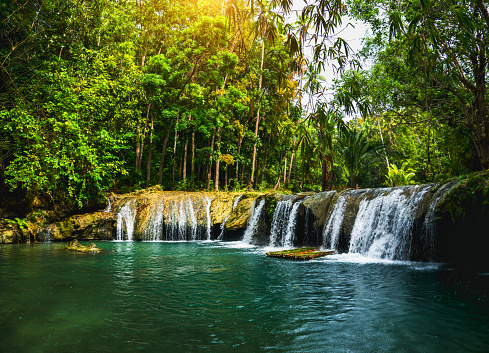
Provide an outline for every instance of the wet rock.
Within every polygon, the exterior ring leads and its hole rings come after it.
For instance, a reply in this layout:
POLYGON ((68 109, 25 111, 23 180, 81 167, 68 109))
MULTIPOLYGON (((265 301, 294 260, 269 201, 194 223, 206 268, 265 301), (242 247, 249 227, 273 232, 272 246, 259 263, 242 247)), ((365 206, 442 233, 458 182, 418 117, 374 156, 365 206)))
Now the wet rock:
POLYGON ((223 240, 240 240, 242 237, 248 223, 248 220, 251 215, 252 211, 253 204, 256 199, 257 198, 249 195, 244 195, 243 197, 236 207, 232 212, 225 226, 226 230, 225 237, 223 240))
POLYGON ((489 246, 489 172, 480 172, 472 175, 466 179, 459 182, 445 194, 435 208, 435 212, 437 261, 449 262, 464 267, 472 267, 485 270, 489 269, 489 260, 487 256, 487 250, 489 246))
POLYGON ((97 248, 95 244, 93 243, 89 244, 88 246, 84 246, 80 244, 78 240, 74 239, 76 240, 71 241, 70 243, 66 248, 66 249, 79 252, 99 252, 102 250, 98 248, 97 248))
POLYGON ((104 212, 97 212, 72 216, 60 222, 49 224, 39 228, 37 231, 37 241, 62 241, 74 239, 97 240, 112 240, 115 224, 115 220, 112 214, 104 212))

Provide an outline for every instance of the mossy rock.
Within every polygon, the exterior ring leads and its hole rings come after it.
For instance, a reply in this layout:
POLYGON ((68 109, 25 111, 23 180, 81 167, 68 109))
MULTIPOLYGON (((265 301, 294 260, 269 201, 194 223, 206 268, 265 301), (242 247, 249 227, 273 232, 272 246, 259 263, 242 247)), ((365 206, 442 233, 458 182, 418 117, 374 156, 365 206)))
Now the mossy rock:
POLYGON ((322 229, 326 221, 330 205, 331 205, 332 201, 335 196, 337 197, 338 193, 334 191, 328 191, 310 195, 303 203, 305 210, 309 209, 309 210, 316 219, 316 228, 322 229))
POLYGON ((218 224, 222 224, 227 217, 229 216, 233 209, 232 210, 234 199, 239 196, 237 195, 225 193, 221 193, 215 196, 212 201, 210 210, 211 218, 211 225, 218 224))
POLYGON ((266 253, 266 256, 296 260, 309 260, 334 254, 337 252, 335 251, 321 251, 317 248, 311 247, 304 248, 300 248, 294 249, 269 252, 266 253))
POLYGON ((79 243, 78 240, 74 240, 70 242, 70 243, 66 248, 66 249, 79 252, 90 253, 94 253, 102 251, 93 243, 89 244, 88 246, 84 246, 79 243))
POLYGON ((460 181, 445 194, 435 208, 437 255, 437 261, 456 263, 466 267, 473 267, 489 269, 489 260, 486 253, 489 246, 489 172, 473 173, 466 179, 460 181))
POLYGON ((246 228, 248 220, 251 215, 253 204, 256 199, 244 196, 242 200, 238 204, 231 214, 226 224, 226 230, 241 230, 246 228))

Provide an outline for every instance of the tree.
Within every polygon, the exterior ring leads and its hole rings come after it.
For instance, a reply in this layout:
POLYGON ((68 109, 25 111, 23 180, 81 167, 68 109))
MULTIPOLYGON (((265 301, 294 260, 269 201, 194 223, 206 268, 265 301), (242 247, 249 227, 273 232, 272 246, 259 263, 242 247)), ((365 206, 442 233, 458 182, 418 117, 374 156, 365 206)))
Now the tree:
POLYGON ((405 42, 408 48, 406 57, 415 70, 426 73, 425 83, 428 91, 432 87, 445 91, 451 101, 456 101, 461 114, 450 117, 453 123, 466 125, 477 152, 482 169, 489 169, 489 103, 487 87, 487 81, 489 46, 489 14, 485 2, 480 0, 456 2, 452 1, 424 1, 379 2, 369 3, 361 1, 351 1, 351 6, 353 15, 372 24, 378 36, 386 36, 385 31, 389 30, 389 35, 405 42), (371 16, 382 6, 385 11, 383 16, 371 16))

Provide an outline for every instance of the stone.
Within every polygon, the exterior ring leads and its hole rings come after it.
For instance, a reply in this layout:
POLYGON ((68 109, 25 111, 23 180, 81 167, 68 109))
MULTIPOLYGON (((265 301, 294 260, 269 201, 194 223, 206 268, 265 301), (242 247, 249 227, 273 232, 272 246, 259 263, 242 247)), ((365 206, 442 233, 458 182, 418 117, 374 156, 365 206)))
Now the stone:
POLYGON ((95 244, 93 243, 89 244, 88 246, 84 246, 80 244, 78 240, 74 239, 76 240, 71 241, 67 247, 66 248, 66 249, 79 252, 99 252, 102 250, 98 248, 97 248, 95 244))

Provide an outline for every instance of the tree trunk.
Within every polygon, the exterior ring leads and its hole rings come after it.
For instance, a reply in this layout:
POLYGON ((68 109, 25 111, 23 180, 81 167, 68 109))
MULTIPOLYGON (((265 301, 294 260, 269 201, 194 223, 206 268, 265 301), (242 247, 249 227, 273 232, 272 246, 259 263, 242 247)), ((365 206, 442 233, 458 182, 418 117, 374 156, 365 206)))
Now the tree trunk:
POLYGON ((166 150, 166 148, 169 138, 170 131, 173 123, 174 118, 172 117, 170 124, 166 132, 164 142, 162 148, 160 164, 159 168, 158 179, 158 184, 161 185, 162 183, 162 178, 164 162, 166 150))
POLYGON ((321 182, 323 192, 327 190, 328 178, 327 161, 325 160, 323 160, 322 167, 322 184, 321 182))
POLYGON ((188 136, 186 136, 186 139, 184 149, 183 166, 182 178, 183 184, 186 184, 186 176, 187 178, 186 172, 187 158, 188 140, 188 136))
MULTIPOLYGON (((277 181, 274 187, 274 191, 278 189, 277 188, 280 186, 281 174, 282 170, 281 167, 280 167, 279 168, 279 174, 277 180, 277 181)), ((279 166, 280 166, 281 166, 283 158, 282 154, 280 155, 280 159, 279 166)))
POLYGON ((146 115, 145 124, 143 131, 142 136, 140 136, 140 147, 138 152, 138 148, 136 152, 137 153, 136 158, 136 171, 139 171, 141 168, 143 152, 144 152, 144 142, 148 126, 149 118, 151 104, 152 103, 148 104, 146 115))
MULTIPOLYGON (((187 174, 187 161, 188 143, 188 127, 187 128, 186 135, 186 139, 184 148, 183 167, 183 171, 182 178, 183 184, 186 184, 187 174)), ((192 117, 192 115, 191 114, 189 115, 188 124, 189 127, 192 117)))
MULTIPOLYGON (((236 171, 235 184, 236 186, 239 182, 239 161, 236 161, 236 171)), ((242 143, 243 137, 239 136, 238 139, 238 145, 237 154, 239 158, 242 143)))
MULTIPOLYGON (((296 152, 297 149, 295 148, 292 150, 290 162, 289 171, 286 184, 285 187, 287 188, 290 182, 291 173, 293 164, 294 156, 296 152)), ((294 136, 294 140, 293 145, 294 147, 296 142, 297 137, 298 136, 294 136)))
POLYGON ((176 160, 176 150, 178 137, 178 133, 177 129, 178 121, 179 116, 177 116, 177 120, 175 128, 174 146, 173 151, 173 156, 172 175, 172 185, 171 189, 174 190, 175 186, 175 178, 176 160))
POLYGON ((221 138, 222 128, 219 128, 218 131, 218 142, 217 144, 218 158, 216 162, 215 177, 215 190, 216 192, 219 191, 219 177, 220 159, 220 146, 221 138))
MULTIPOLYGON (((248 189, 253 189, 254 179, 255 166, 257 150, 257 142, 255 141, 254 145, 252 162, 251 171, 251 176, 249 184, 248 189)), ((262 86, 262 82, 263 74, 262 76, 264 60, 265 44, 264 40, 262 40, 262 47, 261 58, 259 84, 259 92, 261 92, 262 86)), ((260 102, 257 112, 255 128, 255 137, 257 140, 258 136, 259 125, 260 115, 261 103, 260 102)))
POLYGON ((265 182, 264 181, 264 177, 265 173, 266 163, 268 156, 268 149, 265 149, 265 150, 262 162, 261 173, 261 183, 265 182))
POLYGON ((192 138, 191 157, 191 175, 192 183, 196 182, 195 181, 195 133, 193 130, 192 134, 192 138))
POLYGON ((226 163, 225 170, 225 180, 224 187, 227 192, 228 190, 228 169, 229 169, 227 164, 226 163))
POLYGON ((284 162, 284 176, 283 181, 284 185, 285 185, 287 177, 287 157, 285 157, 284 162))
POLYGON ((210 190, 211 177, 212 171, 212 161, 214 145, 215 135, 215 128, 214 126, 211 140, 211 148, 209 160, 209 165, 206 184, 206 189, 209 190, 210 190))
POLYGON ((147 170, 147 174, 146 187, 149 187, 149 185, 151 178, 151 172, 152 152, 153 137, 154 121, 154 114, 150 114, 151 116, 151 120, 150 137, 148 149, 148 153, 147 170))

